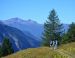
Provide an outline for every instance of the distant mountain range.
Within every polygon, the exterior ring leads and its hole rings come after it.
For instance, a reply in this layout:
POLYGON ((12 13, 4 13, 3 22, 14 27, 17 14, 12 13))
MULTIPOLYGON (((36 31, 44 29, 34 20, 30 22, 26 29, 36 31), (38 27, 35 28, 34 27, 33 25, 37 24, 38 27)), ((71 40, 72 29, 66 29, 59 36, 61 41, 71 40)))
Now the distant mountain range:
POLYGON ((36 41, 37 38, 32 35, 31 34, 26 32, 24 33, 20 30, 16 28, 9 26, 6 25, 1 22, 0 23, 0 44, 1 44, 4 38, 4 37, 8 37, 8 38, 12 44, 12 45, 14 49, 14 51, 16 51, 22 49, 30 48, 34 47, 38 47, 40 44, 40 43, 37 39, 36 41))
POLYGON ((32 19, 27 20, 23 20, 19 18, 10 18, 12 19, 4 20, 3 23, 9 26, 11 26, 19 29, 25 33, 25 32, 29 32, 30 33, 36 37, 40 40, 41 40, 42 33, 44 28, 43 29, 43 24, 40 24, 35 21, 31 20, 32 19))
MULTIPOLYGON (((44 25, 42 24, 37 23, 37 22, 30 19, 29 20, 25 20, 15 17, 17 18, 13 18, 6 20, 4 20, 3 23, 9 26, 10 26, 20 29, 23 33, 28 32, 32 34, 33 35, 39 39, 37 40, 41 40, 42 34, 44 30, 44 25)), ((66 32, 67 32, 67 31, 69 27, 69 25, 67 24, 63 24, 62 30, 66 32)))

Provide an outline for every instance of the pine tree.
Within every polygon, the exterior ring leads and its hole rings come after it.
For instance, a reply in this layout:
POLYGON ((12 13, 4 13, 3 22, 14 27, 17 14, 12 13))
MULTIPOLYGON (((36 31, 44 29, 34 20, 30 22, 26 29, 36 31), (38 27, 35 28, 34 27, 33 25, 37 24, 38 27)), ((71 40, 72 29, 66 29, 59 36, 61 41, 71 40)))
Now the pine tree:
POLYGON ((69 37, 68 41, 71 42, 75 42, 75 23, 71 23, 73 24, 70 24, 69 29, 67 35, 68 33, 68 39, 69 37))
POLYGON ((53 9, 50 13, 48 17, 48 21, 47 19, 46 22, 44 24, 44 31, 42 39, 43 37, 43 45, 48 46, 50 45, 50 41, 57 40, 58 40, 59 44, 61 40, 61 35, 60 37, 61 32, 61 28, 62 24, 61 25, 58 17, 56 14, 55 10, 53 9))
POLYGON ((62 44, 65 44, 69 42, 69 38, 67 33, 64 33, 62 37, 62 44))
POLYGON ((5 37, 2 44, 2 50, 3 54, 2 55, 4 56, 14 53, 14 51, 12 47, 12 45, 7 37, 5 37))
POLYGON ((69 28, 67 33, 63 35, 62 42, 63 44, 73 42, 75 42, 75 23, 73 23, 69 25, 69 28))
POLYGON ((0 45, 0 58, 2 57, 2 47, 0 45))

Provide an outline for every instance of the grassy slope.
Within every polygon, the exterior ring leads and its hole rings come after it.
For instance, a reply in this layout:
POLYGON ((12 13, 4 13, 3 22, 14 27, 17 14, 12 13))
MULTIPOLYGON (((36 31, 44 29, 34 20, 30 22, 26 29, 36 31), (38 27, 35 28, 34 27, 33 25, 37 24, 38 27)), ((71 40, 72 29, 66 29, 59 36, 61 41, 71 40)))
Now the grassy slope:
POLYGON ((5 58, 75 58, 75 43, 71 43, 69 44, 63 45, 57 49, 55 50, 52 49, 48 47, 44 47, 36 48, 32 48, 25 50, 20 51, 14 54, 4 57, 5 58))
POLYGON ((75 43, 68 43, 70 44, 62 45, 63 46, 59 47, 59 51, 60 50, 69 55, 73 57, 71 58, 75 58, 75 43))

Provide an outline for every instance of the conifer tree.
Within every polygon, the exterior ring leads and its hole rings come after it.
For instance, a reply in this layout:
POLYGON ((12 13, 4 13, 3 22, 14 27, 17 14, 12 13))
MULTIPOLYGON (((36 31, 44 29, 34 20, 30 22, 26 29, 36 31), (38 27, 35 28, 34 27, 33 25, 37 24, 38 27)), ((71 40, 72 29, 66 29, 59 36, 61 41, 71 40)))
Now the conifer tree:
POLYGON ((43 37, 43 45, 48 46, 50 45, 50 41, 57 40, 58 40, 59 44, 61 40, 61 38, 60 34, 62 33, 61 30, 62 23, 61 25, 58 17, 54 9, 50 12, 50 13, 48 17, 48 21, 47 19, 46 22, 44 24, 44 31, 42 39, 43 37))
POLYGON ((12 47, 12 45, 7 37, 5 37, 2 44, 2 50, 3 54, 2 55, 4 56, 14 53, 14 51, 12 47))
POLYGON ((0 45, 0 58, 2 57, 2 47, 0 45))
POLYGON ((74 21, 71 25, 70 23, 69 29, 67 35, 68 33, 68 39, 69 37, 68 41, 71 42, 75 42, 75 25, 74 21))

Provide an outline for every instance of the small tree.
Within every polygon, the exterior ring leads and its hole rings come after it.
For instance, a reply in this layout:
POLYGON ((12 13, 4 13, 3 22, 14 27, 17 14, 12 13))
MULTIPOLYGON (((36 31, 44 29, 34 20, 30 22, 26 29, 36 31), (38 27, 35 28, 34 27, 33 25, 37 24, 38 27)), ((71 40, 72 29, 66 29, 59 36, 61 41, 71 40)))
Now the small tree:
POLYGON ((63 33, 62 40, 62 44, 65 44, 69 42, 69 38, 67 33, 65 33, 64 35, 63 33))
POLYGON ((0 58, 2 57, 2 47, 0 45, 0 58))
POLYGON ((75 42, 75 23, 73 23, 69 25, 69 28, 67 33, 63 35, 62 42, 63 44, 71 42, 75 42))
POLYGON ((69 29, 67 35, 68 33, 69 42, 75 42, 75 23, 71 23, 73 24, 70 24, 69 29))
POLYGON ((60 44, 61 39, 61 35, 60 37, 61 32, 61 28, 62 24, 61 25, 58 17, 56 14, 55 10, 53 9, 50 13, 48 17, 48 19, 44 24, 44 31, 42 39, 43 37, 43 45, 48 46, 50 45, 50 41, 57 40, 60 44))
POLYGON ((7 37, 5 37, 2 44, 2 50, 3 54, 2 55, 4 56, 14 53, 14 51, 12 47, 12 45, 7 37))

